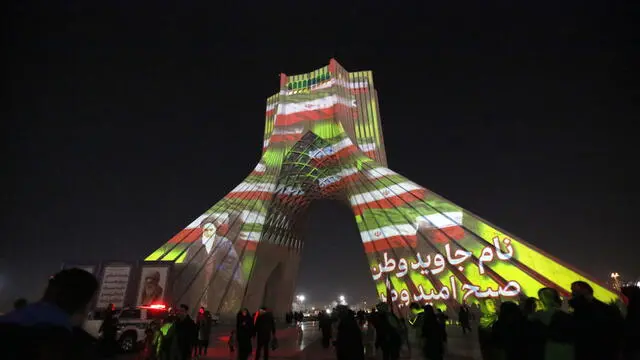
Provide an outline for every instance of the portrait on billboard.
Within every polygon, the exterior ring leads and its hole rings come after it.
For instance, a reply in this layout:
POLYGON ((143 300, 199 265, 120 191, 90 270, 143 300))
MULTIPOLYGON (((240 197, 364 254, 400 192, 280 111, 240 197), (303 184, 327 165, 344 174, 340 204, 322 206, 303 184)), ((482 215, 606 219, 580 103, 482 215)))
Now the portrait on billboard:
POLYGON ((168 278, 168 274, 169 268, 165 266, 142 266, 139 288, 138 304, 143 305, 150 305, 150 304, 162 302, 165 291, 168 278))

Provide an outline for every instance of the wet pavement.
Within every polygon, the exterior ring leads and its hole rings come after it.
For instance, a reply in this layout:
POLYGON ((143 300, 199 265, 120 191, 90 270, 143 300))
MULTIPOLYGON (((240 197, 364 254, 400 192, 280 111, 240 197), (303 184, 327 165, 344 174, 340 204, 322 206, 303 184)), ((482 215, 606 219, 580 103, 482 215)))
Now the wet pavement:
MULTIPOLYGON (((300 328, 290 327, 278 329, 276 333, 278 340, 279 348, 271 352, 269 358, 273 360, 335 360, 335 354, 332 348, 326 349, 322 348, 320 340, 321 335, 316 322, 304 322, 300 328)), ((448 336, 447 352, 444 360, 481 360, 477 338, 477 333, 463 335, 460 328, 455 326, 447 327, 448 336)), ((230 352, 228 345, 229 335, 232 327, 222 326, 214 329, 207 355, 200 358, 202 360, 225 360, 236 359, 238 352, 230 352)), ((408 349, 403 348, 401 360, 423 360, 419 353, 415 349, 411 354, 408 349)), ((117 358, 120 360, 131 360, 139 358, 134 354, 117 358)), ((374 359, 382 359, 382 354, 378 353, 374 359)))

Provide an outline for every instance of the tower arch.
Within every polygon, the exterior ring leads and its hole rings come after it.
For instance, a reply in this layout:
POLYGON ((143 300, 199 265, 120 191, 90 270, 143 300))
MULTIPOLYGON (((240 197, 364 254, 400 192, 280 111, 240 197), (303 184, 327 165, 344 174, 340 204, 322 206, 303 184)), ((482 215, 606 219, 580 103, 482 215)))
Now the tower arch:
POLYGON ((174 262, 177 270, 172 282, 173 302, 204 306, 216 312, 233 315, 240 307, 256 308, 268 302, 277 314, 287 312, 291 304, 304 238, 302 223, 306 209, 313 200, 330 198, 345 202, 351 207, 380 299, 403 308, 413 301, 454 307, 461 303, 518 299, 523 296, 535 296, 541 287, 553 287, 566 297, 574 280, 587 281, 594 289, 596 297, 607 302, 619 299, 616 293, 575 269, 388 168, 376 92, 371 71, 347 72, 333 58, 327 66, 306 74, 290 76, 281 74, 280 91, 267 99, 262 156, 252 172, 222 199, 145 259, 149 261, 174 262))

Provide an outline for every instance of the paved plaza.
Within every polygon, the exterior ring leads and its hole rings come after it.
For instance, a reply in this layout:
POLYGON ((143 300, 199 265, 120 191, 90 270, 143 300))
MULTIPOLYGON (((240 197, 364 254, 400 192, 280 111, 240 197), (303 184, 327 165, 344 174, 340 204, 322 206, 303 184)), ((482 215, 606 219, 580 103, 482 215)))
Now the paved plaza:
MULTIPOLYGON (((302 324, 302 334, 295 328, 286 328, 276 331, 279 342, 279 349, 270 353, 270 359, 277 360, 335 360, 335 354, 332 348, 323 349, 320 342, 320 332, 316 322, 307 322, 302 324)), ((481 360, 477 339, 477 333, 463 335, 459 327, 449 325, 448 330, 449 337, 447 348, 446 360, 481 360)), ((235 359, 235 354, 230 353, 227 345, 228 335, 218 335, 213 340, 206 360, 235 359)), ((403 349, 402 360, 422 360, 419 353, 410 354, 407 349, 403 349)), ((381 358, 381 353, 376 358, 381 358)))
MULTIPOLYGON (((276 335, 279 341, 279 348, 270 353, 270 359, 275 360, 336 360, 335 354, 332 348, 326 349, 322 348, 320 340, 321 335, 316 322, 304 322, 301 333, 294 327, 290 327, 278 329, 276 335)), ((448 334, 447 352, 444 360, 481 360, 477 338, 477 333, 463 335, 459 327, 449 326, 447 330, 448 334)), ((237 353, 230 353, 228 345, 230 327, 222 326, 214 330, 207 356, 200 358, 204 360, 236 360, 237 353)), ((401 360, 423 360, 417 352, 411 353, 404 347, 401 360)), ((139 358, 134 354, 120 356, 118 360, 131 360, 139 358)), ((381 359, 380 353, 374 359, 381 359)))

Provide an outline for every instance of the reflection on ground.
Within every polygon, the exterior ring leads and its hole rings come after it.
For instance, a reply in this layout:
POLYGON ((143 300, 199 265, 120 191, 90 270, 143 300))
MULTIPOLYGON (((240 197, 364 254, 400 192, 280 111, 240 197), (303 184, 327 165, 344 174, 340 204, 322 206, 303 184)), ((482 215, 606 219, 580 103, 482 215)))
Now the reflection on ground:
MULTIPOLYGON (((317 322, 306 322, 297 327, 284 327, 277 330, 276 334, 278 338, 279 348, 271 352, 269 358, 273 360, 332 360, 336 358, 332 348, 323 349, 319 341, 321 336, 317 322)), ((448 336, 447 353, 444 360, 481 360, 477 339, 477 333, 463 335, 459 327, 449 326, 447 330, 448 336)), ((236 359, 237 353, 231 353, 228 346, 228 341, 232 326, 218 326, 214 330, 207 356, 200 358, 206 360, 236 359)), ((419 353, 415 349, 411 352, 404 348, 401 360, 423 360, 419 353)), ((121 356, 119 360, 137 359, 135 355, 121 356)), ((381 354, 377 353, 375 359, 382 359, 381 354)))

